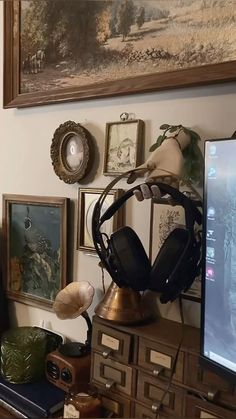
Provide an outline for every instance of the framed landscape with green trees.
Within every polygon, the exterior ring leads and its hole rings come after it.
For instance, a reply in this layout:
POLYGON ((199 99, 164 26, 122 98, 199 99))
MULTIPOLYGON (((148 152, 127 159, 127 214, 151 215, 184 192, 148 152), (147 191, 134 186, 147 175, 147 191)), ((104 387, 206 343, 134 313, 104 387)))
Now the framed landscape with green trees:
POLYGON ((4 108, 19 107, 136 93, 236 80, 236 33, 235 29, 236 11, 236 0, 224 1, 220 0, 137 0, 16 0, 4 2, 4 108))

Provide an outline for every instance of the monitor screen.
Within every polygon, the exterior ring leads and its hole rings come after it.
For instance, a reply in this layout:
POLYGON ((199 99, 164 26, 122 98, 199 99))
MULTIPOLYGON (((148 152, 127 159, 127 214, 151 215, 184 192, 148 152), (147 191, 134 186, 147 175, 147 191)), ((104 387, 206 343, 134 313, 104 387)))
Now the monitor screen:
POLYGON ((229 378, 236 380, 236 139, 221 139, 219 140, 209 140, 205 142, 204 200, 203 252, 202 293, 201 339, 201 360, 205 365, 214 369, 217 373, 221 373, 229 378))

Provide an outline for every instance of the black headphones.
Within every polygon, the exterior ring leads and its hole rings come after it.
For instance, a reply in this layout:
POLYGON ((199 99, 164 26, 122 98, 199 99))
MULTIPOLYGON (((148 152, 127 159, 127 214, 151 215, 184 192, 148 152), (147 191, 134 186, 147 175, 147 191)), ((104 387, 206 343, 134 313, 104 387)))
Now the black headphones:
POLYGON ((185 216, 186 228, 175 228, 168 236, 159 251, 152 266, 138 235, 134 230, 127 226, 123 227, 112 233, 110 237, 101 232, 100 229, 103 223, 111 218, 119 209, 133 194, 134 190, 140 189, 141 185, 133 187, 125 193, 122 197, 118 199, 101 215, 101 208, 107 194, 116 181, 113 181, 105 190, 97 202, 94 209, 92 220, 92 231, 95 248, 104 266, 111 276, 114 282, 120 287, 130 287, 135 290, 142 291, 149 289, 161 293, 160 300, 163 304, 174 300, 183 292, 187 291, 200 272, 201 262, 201 237, 197 238, 194 231, 194 225, 196 221, 199 226, 202 222, 202 215, 194 201, 178 190, 164 183, 152 183, 147 185, 158 185, 162 196, 167 194, 170 195, 175 204, 181 205, 185 211, 185 216))

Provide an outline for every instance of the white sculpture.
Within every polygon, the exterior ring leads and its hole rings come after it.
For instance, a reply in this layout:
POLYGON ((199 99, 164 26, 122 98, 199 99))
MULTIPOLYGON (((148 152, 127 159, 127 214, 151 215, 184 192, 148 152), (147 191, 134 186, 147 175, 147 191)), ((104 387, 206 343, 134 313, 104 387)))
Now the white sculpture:
MULTIPOLYGON (((144 169, 130 175, 127 182, 131 183, 136 180, 139 176, 143 176, 146 172, 146 182, 155 182, 157 181, 169 184, 174 187, 178 188, 180 179, 182 178, 184 163, 183 150, 189 145, 191 140, 190 136, 181 130, 177 136, 171 136, 165 139, 158 148, 153 151, 144 164, 140 165, 138 169, 144 169)), ((159 198, 159 189, 155 184, 150 188, 144 186, 141 193, 139 190, 135 191, 136 198, 140 201, 154 197, 159 198)))

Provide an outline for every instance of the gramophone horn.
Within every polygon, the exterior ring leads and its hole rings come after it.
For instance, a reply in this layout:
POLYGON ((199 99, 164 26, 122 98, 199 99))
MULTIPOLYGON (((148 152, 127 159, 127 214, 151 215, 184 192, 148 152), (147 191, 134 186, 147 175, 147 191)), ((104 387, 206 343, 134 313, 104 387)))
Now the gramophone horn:
POLYGON ((120 324, 130 324, 139 323, 153 317, 148 306, 143 302, 140 293, 130 288, 120 288, 112 281, 105 295, 98 305, 95 308, 95 313, 100 317, 104 319, 116 322, 120 324))
POLYGON ((83 314, 88 309, 92 302, 94 294, 94 287, 87 281, 77 281, 70 283, 57 294, 55 300, 53 304, 53 309, 59 319, 73 319, 83 314))

